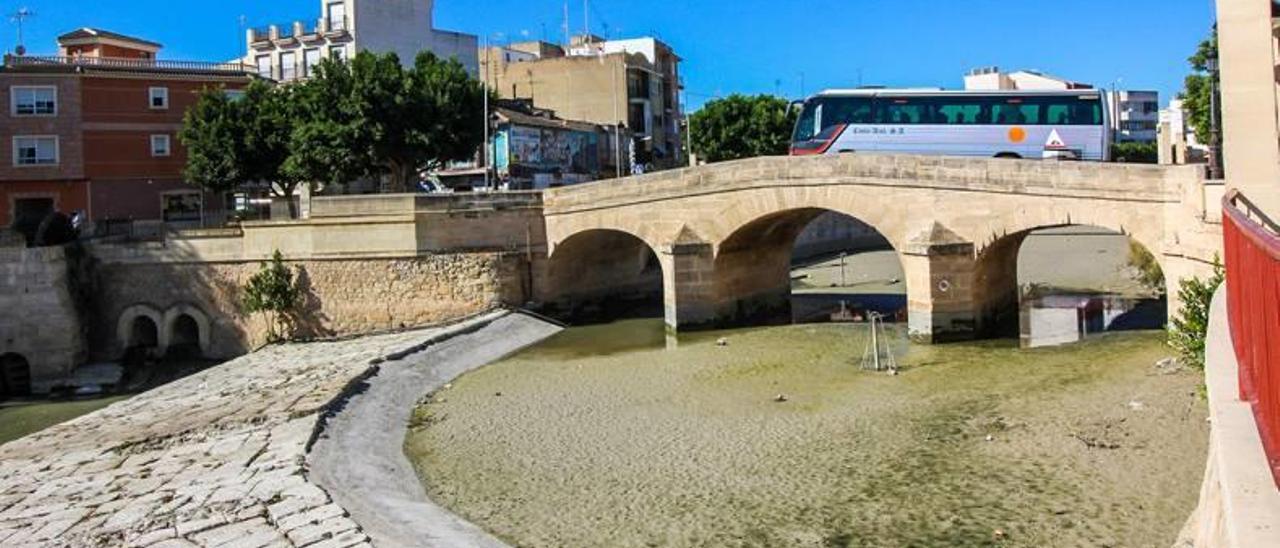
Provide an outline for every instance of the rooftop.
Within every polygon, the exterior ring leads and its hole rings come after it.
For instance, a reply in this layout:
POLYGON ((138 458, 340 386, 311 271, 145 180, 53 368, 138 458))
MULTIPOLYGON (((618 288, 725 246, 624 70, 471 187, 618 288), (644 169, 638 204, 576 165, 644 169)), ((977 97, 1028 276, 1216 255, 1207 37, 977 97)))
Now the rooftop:
POLYGON ((84 27, 61 35, 57 39, 60 44, 67 42, 73 42, 89 40, 106 39, 126 42, 158 49, 163 47, 163 45, 155 42, 113 32, 89 27, 84 27))

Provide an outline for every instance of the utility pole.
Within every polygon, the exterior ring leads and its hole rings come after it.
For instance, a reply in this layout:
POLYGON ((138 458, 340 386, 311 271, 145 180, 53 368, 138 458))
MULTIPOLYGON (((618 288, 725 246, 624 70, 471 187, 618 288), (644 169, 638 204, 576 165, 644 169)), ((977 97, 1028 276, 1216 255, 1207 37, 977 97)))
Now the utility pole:
POLYGON ((568 0, 564 0, 564 50, 568 51, 568 47, 572 44, 573 40, 570 29, 568 29, 568 0))
POLYGON ((491 179, 490 172, 491 168, 490 147, 490 125, 489 102, 490 89, 489 80, 489 72, 491 69, 491 48, 489 36, 487 34, 484 39, 485 47, 485 66, 483 80, 484 102, 484 123, 483 162, 485 185, 485 189, 491 189, 491 179))
POLYGON ((11 20, 17 24, 17 45, 14 52, 19 56, 25 55, 26 51, 24 43, 23 29, 25 21, 37 15, 26 7, 22 7, 10 16, 11 20))
POLYGON ((1210 93, 1211 102, 1210 117, 1210 179, 1217 180, 1224 178, 1224 174, 1222 158, 1221 133, 1219 111, 1220 106, 1219 89, 1219 60, 1215 57, 1207 61, 1211 86, 1210 93))

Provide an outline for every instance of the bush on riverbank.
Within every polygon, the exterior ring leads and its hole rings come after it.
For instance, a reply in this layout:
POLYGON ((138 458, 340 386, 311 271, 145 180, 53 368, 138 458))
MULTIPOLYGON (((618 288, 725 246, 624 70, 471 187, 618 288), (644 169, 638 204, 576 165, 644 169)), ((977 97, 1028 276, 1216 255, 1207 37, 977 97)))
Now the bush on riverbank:
POLYGON ((248 280, 244 288, 243 304, 245 311, 251 314, 264 312, 268 317, 268 338, 270 342, 279 342, 293 335, 289 319, 301 300, 302 291, 295 279, 294 272, 285 265, 282 254, 277 250, 269 263, 262 263, 259 271, 248 280))
POLYGON ((1214 294, 1225 280, 1225 273, 1220 263, 1215 260, 1215 273, 1207 280, 1196 277, 1182 280, 1179 294, 1183 305, 1170 326, 1168 340, 1170 346, 1177 350, 1184 363, 1202 370, 1205 366, 1205 351, 1211 305, 1214 294))

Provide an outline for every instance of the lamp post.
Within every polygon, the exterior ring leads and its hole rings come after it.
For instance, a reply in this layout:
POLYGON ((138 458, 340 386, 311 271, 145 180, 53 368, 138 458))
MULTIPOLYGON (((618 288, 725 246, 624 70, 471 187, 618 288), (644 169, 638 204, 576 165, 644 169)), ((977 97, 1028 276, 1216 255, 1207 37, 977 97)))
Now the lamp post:
POLYGON ((1224 177, 1222 157, 1221 134, 1219 111, 1219 61, 1216 56, 1208 59, 1205 65, 1209 72, 1210 84, 1210 173, 1210 179, 1219 180, 1224 177))

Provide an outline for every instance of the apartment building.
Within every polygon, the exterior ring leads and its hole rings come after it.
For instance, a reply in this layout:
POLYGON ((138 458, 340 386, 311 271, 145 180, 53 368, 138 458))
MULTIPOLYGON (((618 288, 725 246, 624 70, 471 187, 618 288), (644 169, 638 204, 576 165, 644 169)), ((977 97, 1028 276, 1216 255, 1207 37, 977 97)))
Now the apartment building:
POLYGON ((1150 143, 1157 141, 1157 130, 1159 125, 1160 109, 1159 93, 1155 91, 1130 91, 1118 90, 1109 93, 1112 125, 1116 142, 1143 142, 1150 143))
POLYGON ((0 71, 0 104, 8 106, 0 129, 0 207, 0 226, 7 226, 24 217, 42 218, 52 211, 84 213, 90 221, 122 220, 198 224, 209 210, 222 211, 221 197, 206 194, 182 181, 186 154, 178 140, 184 114, 206 87, 219 86, 231 90, 243 88, 253 78, 242 65, 158 60, 160 44, 88 27, 59 36, 58 56, 6 56, 0 71))
POLYGON ((564 119, 579 120, 605 126, 624 125, 634 136, 630 143, 622 143, 621 156, 631 156, 634 169, 676 167, 684 164, 680 92, 682 88, 679 69, 681 60, 670 46, 656 39, 606 40, 585 34, 573 39, 568 48, 544 42, 527 42, 489 48, 480 53, 481 76, 502 98, 530 100, 538 108, 551 110, 564 119))
POLYGON ((245 62, 254 66, 259 77, 285 82, 308 78, 323 58, 345 59, 360 51, 397 54, 406 66, 411 65, 420 51, 431 51, 441 58, 455 58, 472 74, 478 74, 478 41, 474 35, 434 29, 434 0, 320 0, 321 15, 317 19, 251 29, 247 31, 247 52, 245 62))

